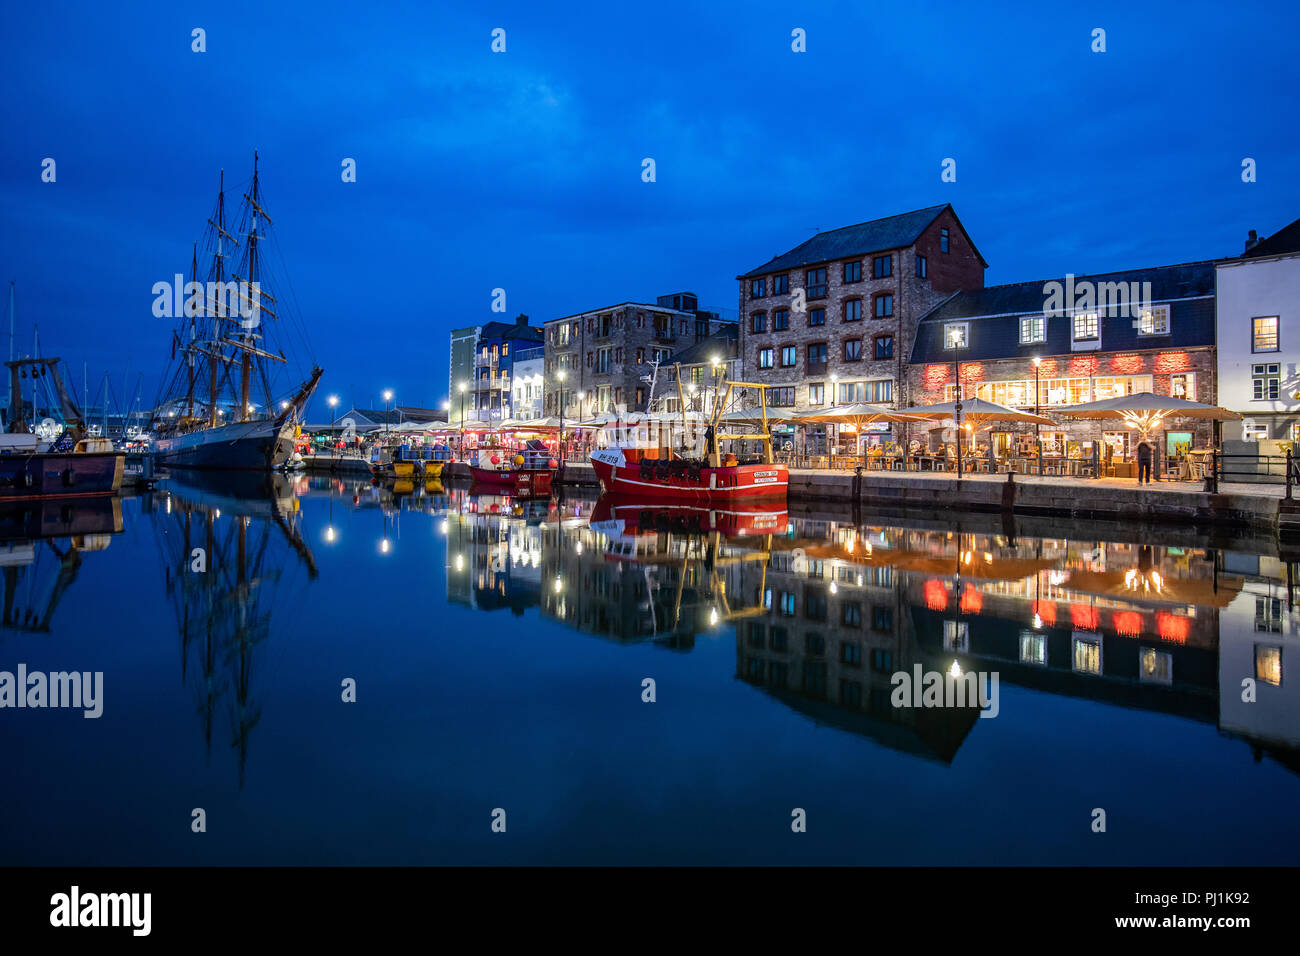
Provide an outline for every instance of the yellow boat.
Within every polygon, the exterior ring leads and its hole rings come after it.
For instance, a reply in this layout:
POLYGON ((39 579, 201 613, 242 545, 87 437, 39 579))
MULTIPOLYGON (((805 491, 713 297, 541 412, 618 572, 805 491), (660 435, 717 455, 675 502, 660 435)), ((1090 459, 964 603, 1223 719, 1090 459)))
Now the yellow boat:
POLYGON ((439 480, 445 463, 441 461, 429 460, 422 461, 426 481, 435 481, 439 480))

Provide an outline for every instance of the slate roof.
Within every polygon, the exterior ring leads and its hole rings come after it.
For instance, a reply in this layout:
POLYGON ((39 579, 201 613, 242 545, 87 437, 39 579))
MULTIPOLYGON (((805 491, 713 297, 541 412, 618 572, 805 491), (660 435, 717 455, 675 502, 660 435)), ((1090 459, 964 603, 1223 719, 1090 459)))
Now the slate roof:
POLYGON ((714 354, 720 355, 724 360, 735 358, 737 354, 738 324, 730 323, 721 327, 719 331, 700 341, 681 350, 672 356, 671 362, 686 365, 708 364, 714 354))
POLYGON ((819 233, 793 249, 772 259, 763 265, 737 277, 742 279, 790 270, 804 266, 841 259, 850 259, 858 256, 912 245, 926 228, 944 211, 950 209, 950 203, 917 210, 819 233))
MULTIPOLYGON (((1045 300, 1044 285, 1051 281, 1066 282, 1063 276, 955 293, 926 314, 919 322, 911 359, 912 363, 951 362, 956 354, 964 362, 990 359, 1073 354, 1072 331, 1068 314, 1048 317, 1045 343, 1019 344, 1019 318, 1043 314, 1045 300), (969 347, 955 352, 943 347, 943 324, 959 320, 970 320, 969 347)), ((1075 275, 1075 282, 1150 282, 1152 302, 1172 301, 1170 335, 1140 337, 1131 317, 1101 316, 1101 348, 1104 352, 1207 346, 1215 344, 1215 261, 1199 262, 1102 274, 1075 275)))
POLYGON ((544 334, 542 329, 537 328, 512 322, 489 322, 484 325, 480 332, 480 339, 504 338, 514 340, 544 341, 544 334))
POLYGON ((1267 238, 1260 240, 1254 247, 1243 254, 1240 258, 1255 258, 1300 252, 1300 218, 1267 238))

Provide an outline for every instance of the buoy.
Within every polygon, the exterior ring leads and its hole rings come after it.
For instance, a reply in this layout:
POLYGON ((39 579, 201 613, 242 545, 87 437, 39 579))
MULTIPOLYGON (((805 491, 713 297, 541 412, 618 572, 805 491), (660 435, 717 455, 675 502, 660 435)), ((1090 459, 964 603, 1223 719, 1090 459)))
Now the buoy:
POLYGON ((516 455, 513 460, 513 463, 517 466, 522 467, 524 463, 525 459, 522 455, 516 455))
POLYGON ((500 460, 499 456, 494 454, 490 459, 491 464, 496 465, 500 464, 500 460))
POLYGON ((550 469, 558 469, 558 462, 553 458, 549 460, 548 465, 550 469))

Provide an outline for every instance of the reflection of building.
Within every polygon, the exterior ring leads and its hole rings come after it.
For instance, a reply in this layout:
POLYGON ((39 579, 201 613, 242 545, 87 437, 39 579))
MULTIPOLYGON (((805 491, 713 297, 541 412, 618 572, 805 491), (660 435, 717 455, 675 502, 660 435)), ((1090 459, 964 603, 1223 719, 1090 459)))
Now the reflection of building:
POLYGON ((1232 555, 1233 567, 1246 576, 1246 583, 1221 615, 1219 675, 1219 727, 1230 735, 1250 741, 1257 757, 1265 752, 1300 772, 1300 639, 1300 621, 1287 597, 1286 572, 1281 562, 1272 558, 1232 555), (1244 685, 1246 679, 1254 680, 1253 702, 1244 685))
POLYGON ((920 649, 901 600, 900 577, 888 565, 872 565, 803 554, 788 549, 771 551, 766 568, 745 566, 740 585, 742 595, 760 600, 766 614, 736 625, 737 676, 768 691, 781 702, 823 723, 872 738, 893 749, 950 763, 978 716, 974 709, 894 708, 891 702, 891 675, 921 665, 924 672, 941 668, 939 658, 920 649))
POLYGON ((541 573, 541 531, 536 515, 530 521, 526 506, 502 497, 486 496, 471 499, 465 496, 458 510, 449 510, 444 517, 447 548, 447 597, 449 601, 481 610, 509 608, 515 616, 539 603, 541 573))

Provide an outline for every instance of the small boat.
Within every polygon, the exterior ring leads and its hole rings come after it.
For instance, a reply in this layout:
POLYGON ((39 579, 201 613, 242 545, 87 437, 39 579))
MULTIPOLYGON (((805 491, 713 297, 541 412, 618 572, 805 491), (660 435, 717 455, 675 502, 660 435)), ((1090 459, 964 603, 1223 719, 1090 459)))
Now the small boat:
POLYGON ((478 462, 469 464, 469 468, 474 485, 474 492, 507 494, 517 497, 550 496, 557 464, 553 459, 549 460, 535 456, 527 457, 521 454, 509 456, 505 449, 486 448, 481 451, 478 462))
POLYGON ((715 402, 714 411, 702 437, 703 455, 696 457, 687 453, 685 437, 691 435, 691 424, 683 418, 683 443, 680 451, 664 445, 660 435, 644 440, 636 428, 621 429, 623 440, 615 446, 594 451, 589 458, 604 493, 617 494, 642 500, 705 504, 763 500, 785 500, 789 483, 788 468, 775 462, 771 435, 764 428, 761 433, 720 434, 721 412, 727 407, 733 388, 757 389, 761 404, 755 419, 765 420, 765 384, 729 382, 723 400, 715 402), (720 440, 760 441, 764 449, 756 462, 741 462, 734 454, 720 452, 720 440))
POLYGON ((111 439, 100 437, 85 437, 86 429, 80 410, 64 387, 57 368, 58 358, 33 358, 7 362, 11 380, 10 407, 17 416, 9 425, 9 432, 0 436, 0 499, 5 501, 111 495, 120 491, 125 467, 125 453, 114 449, 111 439), (51 377, 66 424, 62 433, 49 441, 32 433, 21 414, 25 406, 21 388, 21 378, 51 377))

